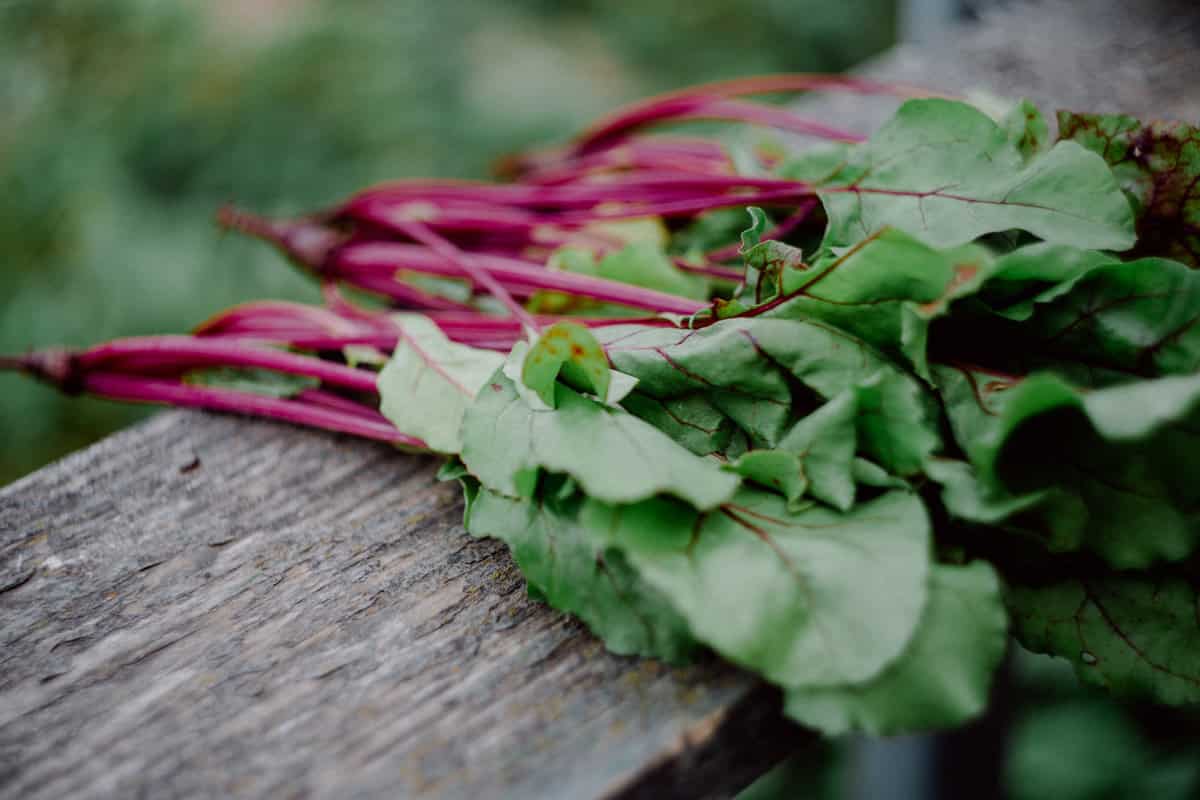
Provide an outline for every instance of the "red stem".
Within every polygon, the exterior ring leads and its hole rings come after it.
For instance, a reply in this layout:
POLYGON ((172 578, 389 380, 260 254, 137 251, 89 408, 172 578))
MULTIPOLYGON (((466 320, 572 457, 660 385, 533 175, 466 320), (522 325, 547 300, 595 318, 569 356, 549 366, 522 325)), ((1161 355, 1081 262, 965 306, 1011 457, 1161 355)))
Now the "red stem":
POLYGON ((313 377, 325 383, 357 391, 373 393, 377 392, 374 373, 333 363, 316 358, 248 344, 181 336, 159 336, 122 339, 99 345, 77 355, 76 364, 85 371, 117 365, 140 369, 167 367, 190 368, 200 366, 224 366, 268 369, 289 374, 313 377))
MULTIPOLYGON (((493 281, 503 284, 508 290, 529 293, 539 290, 560 291, 656 312, 691 314, 704 307, 704 303, 670 294, 602 278, 548 269, 519 259, 479 254, 473 259, 479 270, 493 281)), ((461 271, 424 248, 409 244, 385 242, 372 242, 345 246, 339 250, 331 267, 337 275, 348 281, 365 286, 365 279, 388 280, 400 269, 454 277, 461 275, 461 271)))
POLYGON ((430 248, 459 269, 461 273, 477 284, 483 287, 493 296, 498 299, 529 332, 534 333, 539 331, 540 327, 527 310, 514 300, 505 287, 487 271, 474 262, 473 258, 464 253, 448 241, 420 222, 402 222, 398 225, 407 235, 430 248))
POLYGON ((421 449, 428 449, 423 441, 399 432, 380 414, 369 414, 367 409, 353 413, 292 399, 277 398, 226 389, 188 385, 176 381, 123 375, 116 373, 97 372, 86 375, 83 380, 83 389, 90 393, 117 400, 162 404, 238 413, 286 421, 308 426, 421 449))
POLYGON ((629 121, 642 119, 655 108, 681 99, 698 97, 723 98, 754 95, 811 91, 838 91, 859 94, 879 94, 903 97, 942 96, 923 89, 902 84, 881 82, 853 76, 820 74, 793 73, 760 76, 702 84, 644 99, 619 109, 593 123, 576 138, 575 150, 589 149, 588 143, 610 136, 614 132, 628 128, 629 121))

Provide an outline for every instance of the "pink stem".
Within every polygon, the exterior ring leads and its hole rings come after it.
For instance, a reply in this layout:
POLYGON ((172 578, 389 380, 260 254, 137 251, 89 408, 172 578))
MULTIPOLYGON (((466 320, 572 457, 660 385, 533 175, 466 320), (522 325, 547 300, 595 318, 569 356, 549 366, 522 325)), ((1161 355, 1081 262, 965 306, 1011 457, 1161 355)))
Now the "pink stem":
MULTIPOLYGON (((704 307, 703 303, 674 295, 602 278, 548 269, 516 259, 494 256, 477 255, 476 267, 491 280, 502 284, 509 290, 531 292, 546 289, 587 296, 599 300, 655 311, 690 314, 704 307)), ((360 284, 371 275, 391 276, 400 268, 437 275, 460 276, 461 271, 423 248, 401 243, 372 242, 346 246, 339 251, 331 268, 346 279, 360 284)))
POLYGON ((251 345, 272 344, 283 344, 299 349, 314 351, 338 350, 350 346, 367 346, 390 352, 394 348, 399 336, 399 331, 393 332, 363 333, 352 335, 340 335, 317 332, 307 329, 268 328, 260 330, 244 330, 224 332, 215 334, 205 334, 206 337, 218 340, 233 341, 251 345))
POLYGON ((337 215, 369 220, 377 224, 388 226, 417 222, 449 228, 478 229, 520 229, 556 222, 553 214, 538 213, 521 209, 559 209, 588 207, 604 203, 676 199, 734 189, 808 189, 807 185, 797 181, 770 177, 723 174, 681 174, 670 170, 648 171, 601 176, 592 180, 556 185, 525 185, 462 187, 401 187, 370 190, 357 195, 338 207, 337 215))
POLYGON ((291 398, 299 402, 359 416, 369 420, 380 421, 382 415, 376 410, 334 393, 319 389, 304 389, 291 398))
POLYGON ((860 142, 864 137, 853 132, 825 125, 780 108, 738 101, 721 99, 716 95, 689 94, 671 97, 639 107, 588 131, 576 142, 573 152, 583 155, 606 147, 612 142, 622 139, 632 131, 651 125, 687 120, 710 119, 744 122, 787 130, 796 133, 847 142, 860 142))
POLYGON ((226 389, 188 385, 176 381, 130 376, 114 373, 99 372, 84 375, 83 390, 94 394, 117 400, 163 404, 245 414, 281 420, 308 426, 421 449, 428 449, 423 441, 399 432, 381 415, 370 415, 358 412, 352 413, 290 399, 277 398, 226 389))
POLYGON ((686 174, 728 174, 730 168, 727 158, 720 161, 677 155, 664 154, 660 155, 638 153, 627 145, 564 161, 557 165, 551 165, 522 177, 523 183, 550 186, 563 185, 601 173, 625 170, 633 171, 650 169, 663 170, 686 174))
POLYGON ((114 340, 78 354, 77 362, 81 369, 90 370, 118 363, 132 363, 144 368, 172 366, 183 368, 198 366, 223 366, 257 368, 316 378, 325 383, 353 390, 373 393, 377 392, 374 374, 315 358, 247 344, 180 336, 160 336, 114 340))
POLYGON ((347 281, 362 289, 388 298, 402 308, 453 311, 466 311, 472 308, 469 304, 431 294, 415 288, 396 279, 392 276, 382 275, 363 275, 347 281))
POLYGON ((618 167, 626 160, 631 167, 640 162, 667 163, 676 159, 700 169, 703 163, 711 164, 713 172, 729 171, 732 166, 728 155, 720 144, 704 138, 660 135, 650 138, 625 140, 612 148, 586 156, 573 156, 571 148, 556 148, 519 154, 504 159, 498 167, 498 172, 526 183, 541 183, 541 176, 553 177, 552 173, 561 172, 565 176, 577 174, 589 158, 596 158, 592 163, 598 166, 608 159, 615 160, 618 167))
POLYGON ((856 94, 874 94, 904 97, 942 96, 924 89, 902 84, 881 82, 853 76, 803 73, 757 76, 702 84, 644 99, 620 108, 589 126, 576 140, 576 149, 587 149, 587 143, 610 136, 614 132, 626 129, 630 124, 630 120, 637 121, 656 108, 682 98, 709 97, 732 97, 781 93, 793 93, 809 91, 838 91, 856 94))
POLYGON ((515 301, 504 286, 486 270, 475 263, 472 257, 464 253, 448 241, 419 222, 402 222, 399 226, 405 234, 428 247, 459 269, 462 274, 484 288, 493 296, 498 299, 529 332, 534 333, 539 331, 540 327, 527 310, 515 301))
POLYGON ((278 326, 286 328, 304 325, 312 329, 335 333, 352 333, 362 329, 362 321, 348 319, 331 309, 284 301, 257 301, 238 305, 224 311, 204 322, 192 332, 197 335, 211 335, 248 329, 263 330, 271 326, 278 326))
POLYGON ((560 223, 577 224, 608 219, 616 219, 647 216, 675 216, 690 215, 716 208, 761 204, 793 204, 813 194, 813 189, 805 188, 781 189, 740 195, 730 194, 642 205, 629 205, 623 208, 567 213, 560 216, 560 223))

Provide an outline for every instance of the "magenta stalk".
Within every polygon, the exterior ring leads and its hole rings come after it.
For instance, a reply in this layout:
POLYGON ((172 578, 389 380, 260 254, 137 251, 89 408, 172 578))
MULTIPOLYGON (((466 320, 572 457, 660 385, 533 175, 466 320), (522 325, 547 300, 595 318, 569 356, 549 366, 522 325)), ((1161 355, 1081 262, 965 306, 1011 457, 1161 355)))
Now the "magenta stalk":
POLYGON ((808 119, 782 108, 733 100, 726 100, 704 95, 690 95, 667 99, 655 105, 647 106, 596 130, 576 144, 575 153, 586 154, 604 148, 614 141, 620 141, 633 131, 666 123, 696 120, 715 120, 747 123, 813 137, 851 143, 862 142, 865 137, 852 131, 838 128, 808 119))
MULTIPOLYGON (((293 247, 291 243, 320 241, 321 235, 305 232, 316 223, 300 221, 295 223, 267 222, 247 230, 274 244, 322 276, 347 282, 373 292, 396 298, 404 296, 409 287, 395 277, 399 271, 406 270, 445 277, 468 277, 472 282, 496 295, 523 324, 537 330, 532 316, 511 297, 515 293, 527 296, 541 290, 561 291, 650 311, 691 314, 703 307, 703 303, 673 295, 601 278, 547 269, 539 264, 510 257, 479 253, 465 253, 421 224, 406 222, 397 226, 419 238, 420 244, 381 241, 344 244, 330 249, 310 250, 293 247)), ((447 300, 440 310, 468 310, 467 305, 447 300)))
MULTIPOLYGON (((516 259, 478 254, 475 262, 482 272, 512 292, 531 294, 540 290, 561 291, 601 301, 657 312, 692 314, 704 307, 705 303, 674 295, 597 277, 553 270, 516 259)), ((449 277, 461 277, 461 271, 428 250, 414 245, 388 242, 372 242, 346 246, 337 253, 333 263, 327 266, 328 273, 357 285, 365 278, 392 280, 396 272, 401 269, 449 277)))
MULTIPOLYGON (((385 185, 360 192, 337 207, 332 213, 336 217, 362 218, 368 216, 380 225, 392 220, 417 221, 449 228, 507 230, 557 223, 554 211, 586 209, 598 205, 622 202, 648 202, 701 197, 737 189, 809 189, 805 183, 787 179, 719 173, 696 174, 660 169, 595 176, 590 179, 557 184, 443 186, 435 182, 385 185)), ((268 222, 266 227, 260 225, 241 228, 247 232, 267 238, 274 232, 268 222)))
POLYGON ((423 441, 399 432, 379 413, 371 414, 367 410, 351 412, 324 404, 312 404, 293 399, 277 398, 218 388, 188 385, 177 381, 99 372, 86 375, 82 381, 82 391, 115 400, 187 407, 264 417, 419 449, 427 449, 423 441))
POLYGON ((448 241, 420 222, 403 223, 403 232, 415 240, 425 245, 459 269, 462 275, 469 278, 476 284, 483 287, 494 297, 501 302, 532 336, 540 331, 540 327, 527 310, 517 302, 502 284, 486 270, 479 266, 470 255, 464 253, 448 241))
POLYGON ((702 84, 644 99, 621 108, 600 119, 578 136, 573 149, 577 152, 594 149, 595 143, 621 134, 655 114, 655 110, 681 100, 701 98, 726 98, 767 94, 795 93, 810 91, 837 91, 858 94, 876 94, 903 97, 943 96, 926 90, 902 84, 881 82, 852 76, 795 73, 761 76, 702 84))
POLYGON ((76 368, 88 371, 116 366, 139 371, 168 368, 190 369, 200 367, 217 366, 266 369, 289 374, 314 378, 326 384, 356 391, 376 393, 375 378, 373 373, 310 357, 241 342, 233 342, 182 336, 158 336, 121 339, 99 345, 73 356, 76 368))

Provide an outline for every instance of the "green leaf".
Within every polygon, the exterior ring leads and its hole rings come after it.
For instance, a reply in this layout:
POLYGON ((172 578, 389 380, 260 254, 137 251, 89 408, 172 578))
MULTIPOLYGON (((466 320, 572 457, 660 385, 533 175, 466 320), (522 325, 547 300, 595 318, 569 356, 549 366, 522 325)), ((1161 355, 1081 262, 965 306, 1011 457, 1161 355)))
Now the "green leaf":
POLYGON ((618 251, 605 255, 598 264, 596 274, 600 277, 694 299, 707 300, 709 291, 708 282, 704 277, 681 270, 665 254, 660 246, 652 242, 634 242, 618 251))
POLYGON ((1013 586, 1007 596, 1017 638, 1030 650, 1066 658, 1083 682, 1104 687, 1121 696, 1145 697, 1175 705, 1200 703, 1200 600, 1195 583, 1179 577, 1134 573, 1084 579, 1071 579, 1043 586, 1013 586))
POLYGON ((1123 250, 1134 244, 1132 209, 1103 160, 1073 142, 1060 142, 1047 152, 1028 159, 1000 125, 969 105, 941 99, 908 100, 868 143, 851 150, 844 166, 817 187, 829 219, 825 247, 850 246, 889 226, 900 228, 936 248, 962 245, 986 234, 1014 229, 1027 231, 1047 241, 1089 248, 1123 250))
POLYGON ((1048 369, 1078 384, 1095 388, 1128 382, 1132 378, 1150 378, 1200 371, 1200 275, 1181 263, 1153 257, 1122 263, 1100 253, 1056 246, 1038 245, 1021 249, 999 259, 976 295, 955 305, 952 315, 936 321, 929 337, 933 350, 969 361, 982 361, 1010 372, 1021 373, 1048 369))
POLYGON ((432 450, 445 453, 458 453, 462 447, 461 429, 464 412, 481 388, 504 360, 500 354, 451 342, 432 321, 420 315, 397 315, 395 319, 402 333, 391 358, 380 373, 377 381, 381 399, 380 411, 400 430, 424 440, 432 450))
POLYGON ((1101 252, 1045 243, 1035 243, 1016 250, 997 259, 986 277, 986 281, 979 291, 979 298, 995 313, 1015 321, 1027 320, 1033 313, 1037 304, 1049 302, 1071 290, 1080 279, 1096 268, 1117 262, 1113 257, 1101 252))
MULTIPOLYGON (((550 268, 607 279, 699 300, 707 300, 709 293, 708 281, 703 276, 683 271, 666 255, 660 242, 643 240, 628 243, 620 250, 606 254, 598 262, 592 251, 570 246, 561 248, 551 255, 548 264, 550 268)), ((557 307, 569 308, 580 299, 558 293, 548 293, 545 301, 554 301, 554 295, 560 295, 557 307)))
POLYGON ((474 293, 474 285, 470 280, 463 278, 458 278, 435 276, 410 270, 400 269, 394 275, 396 282, 405 283, 436 297, 441 297, 461 303, 469 303, 474 293))
POLYGON ((603 401, 607 401, 611 377, 609 365, 603 349, 587 327, 577 323, 564 321, 556 323, 543 331, 524 359, 521 378, 525 385, 534 390, 545 403, 553 408, 555 397, 555 384, 560 375, 566 383, 582 391, 592 392, 603 401))
POLYGON ((802 275, 793 275, 784 289, 788 297, 763 315, 768 318, 817 318, 849 332, 887 354, 907 362, 920 376, 928 378, 926 346, 929 321, 945 312, 951 301, 974 291, 987 275, 990 256, 982 247, 970 246, 939 252, 900 230, 885 228, 838 256, 829 256, 802 275))
POLYGON ((694 635, 726 657, 785 687, 832 685, 869 680, 898 658, 912 637, 924 609, 929 568, 929 521, 919 498, 907 492, 893 491, 844 513, 817 506, 790 514, 783 499, 767 492, 743 488, 729 504, 705 513, 664 498, 628 506, 612 506, 590 501, 581 513, 583 522, 623 552, 645 581, 663 593, 688 621, 694 635))
POLYGON ((321 381, 312 377, 288 374, 265 369, 249 368, 213 367, 190 370, 181 379, 186 383, 193 385, 231 390, 277 398, 285 398, 292 397, 307 389, 317 388, 321 381))
POLYGON ((1004 535, 1018 535, 1052 553, 1076 551, 1085 545, 1088 514, 1083 498, 1069 490, 1055 487, 1015 495, 998 486, 985 484, 979 481, 973 468, 966 462, 937 458, 927 463, 925 473, 942 486, 941 500, 951 516, 964 521, 994 526, 1004 535))
POLYGON ((458 457, 452 456, 443 460, 435 476, 436 480, 441 481, 450 481, 461 480, 469 477, 469 472, 458 457))
POLYGON ((999 121, 1001 126, 1006 132, 1008 140, 1027 161, 1037 155, 1048 150, 1051 144, 1048 124, 1038 108, 1029 100, 1021 99, 999 121))
POLYGON ((632 414, 654 426, 697 455, 724 454, 731 443, 735 429, 732 422, 701 394, 692 394, 670 399, 663 399, 635 390, 621 401, 622 406, 632 414))
POLYGON ((910 489, 910 485, 905 480, 892 475, 878 465, 866 459, 860 457, 854 459, 852 466, 852 474, 855 481, 859 485, 877 488, 894 489, 910 489))
POLYGON ((464 414, 462 459, 470 471, 489 489, 510 496, 531 497, 541 468, 552 473, 564 473, 575 479, 588 495, 611 503, 635 502, 662 493, 674 494, 700 508, 712 508, 729 499, 737 488, 739 478, 723 471, 717 462, 696 456, 649 424, 619 408, 607 406, 558 383, 554 409, 534 409, 520 397, 513 382, 498 370, 464 414))
POLYGON ((1084 114, 1060 111, 1058 115, 1060 138, 1076 142, 1101 156, 1112 168, 1120 184, 1134 201, 1138 240, 1132 254, 1144 256, 1163 256, 1183 261, 1194 267, 1200 266, 1200 128, 1180 122, 1142 122, 1132 117, 1121 115, 1084 114))
POLYGON ((1033 356, 1042 358, 1059 371, 1068 371, 1073 379, 1093 384, 1100 380, 1129 380, 1129 376, 1154 377, 1200 371, 1200 274, 1175 261, 1148 258, 1130 262, 1095 263, 1064 290, 1041 293, 1020 331, 1021 339, 1013 341, 1033 356))
POLYGON ((756 448, 774 449, 798 418, 850 388, 857 393, 856 431, 860 450, 888 470, 900 475, 916 473, 939 443, 936 412, 931 398, 918 381, 848 333, 816 321, 751 317, 722 320, 701 329, 688 331, 658 327, 608 326, 597 331, 615 368, 639 378, 639 391, 664 400, 700 393, 747 434, 756 448))
POLYGON ((1200 469, 1200 449, 1191 444, 1200 428, 1200 375, 1154 379, 1089 391, 1079 389, 1046 372, 1016 381, 965 368, 942 367, 935 372, 956 440, 968 455, 986 492, 1021 494, 1054 488, 1058 494, 1040 499, 1043 514, 1054 520, 1053 542, 1070 541, 1071 530, 1083 531, 1082 546, 1119 568, 1142 568, 1158 561, 1174 561, 1188 557, 1200 539, 1200 489, 1193 477, 1200 469))
POLYGON ((718 208, 700 214, 672 235, 670 245, 673 252, 689 255, 701 255, 709 251, 724 247, 736 240, 740 231, 744 228, 745 212, 742 208, 718 208))
POLYGON ((855 428, 858 404, 856 392, 845 391, 796 423, 773 450, 753 450, 741 456, 731 467, 738 474, 761 485, 779 492, 787 499, 789 511, 799 510, 801 499, 806 493, 845 512, 853 505, 855 492, 854 464, 857 438, 855 428))
POLYGON ((521 571, 541 599, 554 608, 578 616, 614 653, 657 657, 673 663, 685 662, 698 646, 683 619, 663 596, 639 578, 622 553, 606 545, 578 523, 569 504, 566 508, 544 500, 535 502, 514 500, 483 489, 473 503, 467 526, 472 535, 496 537, 507 543, 521 571))
POLYGON ((781 178, 808 182, 815 184, 823 184, 830 181, 842 171, 850 160, 855 146, 844 143, 835 143, 830 145, 807 148, 801 153, 791 155, 776 168, 776 175, 781 178))
POLYGON ((388 354, 373 346, 361 345, 348 345, 342 348, 342 354, 348 366, 355 367, 363 366, 377 370, 386 364, 389 358, 388 354))
POLYGON ((893 735, 962 724, 981 713, 986 707, 992 676, 1004 653, 1007 640, 1007 619, 996 574, 987 563, 977 561, 965 566, 935 565, 930 573, 929 600, 918 629, 901 657, 870 682, 823 688, 789 690, 785 700, 786 713, 798 721, 832 736, 858 730, 875 735, 893 735))

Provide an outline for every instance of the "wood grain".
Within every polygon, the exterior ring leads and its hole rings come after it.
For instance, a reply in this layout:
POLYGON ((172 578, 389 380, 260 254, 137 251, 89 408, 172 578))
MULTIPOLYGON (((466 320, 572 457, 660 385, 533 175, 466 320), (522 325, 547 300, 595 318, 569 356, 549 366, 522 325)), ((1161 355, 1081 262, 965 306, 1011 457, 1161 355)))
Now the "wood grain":
MULTIPOLYGON (((472 798, 727 797, 807 737, 779 717, 777 696, 715 661, 682 670, 610 654, 578 624, 530 601, 503 545, 464 534, 457 487, 433 482, 434 462, 374 445, 274 424, 169 411, 0 491, 0 798, 275 796, 472 798)), ((1190 1, 1065 0, 1011 5, 935 48, 898 50, 866 67, 871 74, 951 90, 975 86, 1073 106, 1199 117, 1197 12, 1190 1)), ((868 130, 890 107, 856 100, 820 100, 809 108, 868 130)))
POLYGON ((456 485, 434 483, 432 460, 398 455, 389 448, 277 425, 170 411, 15 484, 0 495, 0 751, 4 796, 29 798, 165 796, 510 797, 588 797, 634 795, 687 780, 694 752, 705 751, 710 796, 729 794, 796 744, 803 734, 778 720, 777 699, 717 662, 681 670, 611 654, 574 622, 531 601, 502 544, 465 534, 456 485))

